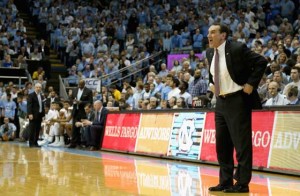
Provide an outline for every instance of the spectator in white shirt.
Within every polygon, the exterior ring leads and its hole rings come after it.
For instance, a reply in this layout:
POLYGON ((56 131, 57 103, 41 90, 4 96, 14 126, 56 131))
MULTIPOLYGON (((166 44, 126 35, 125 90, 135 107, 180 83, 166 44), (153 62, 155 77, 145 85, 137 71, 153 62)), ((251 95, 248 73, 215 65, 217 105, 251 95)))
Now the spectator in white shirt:
POLYGON ((181 92, 179 88, 178 87, 180 83, 180 81, 176 78, 174 76, 170 82, 171 91, 168 94, 168 100, 169 100, 173 97, 179 98, 180 96, 180 92, 181 92))
POLYGON ((268 87, 268 91, 271 96, 271 98, 267 100, 265 106, 280 106, 289 104, 289 100, 283 95, 279 93, 279 87, 278 83, 273 81, 273 82, 270 83, 268 87))

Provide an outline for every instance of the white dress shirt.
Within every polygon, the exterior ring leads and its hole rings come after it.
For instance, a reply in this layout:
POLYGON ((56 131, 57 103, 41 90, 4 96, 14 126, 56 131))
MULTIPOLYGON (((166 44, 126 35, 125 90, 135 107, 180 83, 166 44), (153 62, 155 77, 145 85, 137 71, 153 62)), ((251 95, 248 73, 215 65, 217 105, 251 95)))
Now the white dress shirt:
MULTIPOLYGON (((219 77, 220 85, 219 83, 220 91, 220 95, 223 95, 235 92, 240 90, 244 88, 243 87, 235 83, 230 76, 230 75, 227 68, 226 59, 226 55, 230 55, 228 52, 225 56, 225 48, 226 40, 224 43, 220 45, 217 49, 219 54, 219 71, 220 69, 219 77)), ((215 53, 214 56, 212 60, 212 64, 210 70, 210 71, 214 78, 214 70, 215 66, 214 63, 215 57, 215 53)))
POLYGON ((276 94, 278 95, 267 100, 266 104, 264 105, 267 106, 274 106, 285 105, 289 104, 289 101, 284 95, 280 94, 276 94))

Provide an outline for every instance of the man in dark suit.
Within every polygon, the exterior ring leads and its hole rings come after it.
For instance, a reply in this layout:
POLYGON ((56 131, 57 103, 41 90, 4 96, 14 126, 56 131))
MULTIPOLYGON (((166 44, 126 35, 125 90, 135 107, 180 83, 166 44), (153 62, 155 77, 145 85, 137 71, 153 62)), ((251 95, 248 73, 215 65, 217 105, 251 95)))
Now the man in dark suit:
POLYGON ((60 102, 60 98, 59 98, 54 90, 52 91, 51 91, 49 96, 50 97, 46 98, 45 103, 45 105, 49 107, 50 108, 51 103, 55 102, 58 103, 60 102))
POLYGON ((45 115, 45 111, 43 102, 41 101, 45 98, 44 97, 41 93, 42 89, 42 87, 40 83, 36 83, 38 84, 35 84, 35 91, 29 94, 27 100, 27 110, 29 121, 29 131, 30 129, 29 138, 29 147, 39 147, 37 141, 39 137, 39 131, 40 133, 42 119, 45 115))
POLYGON ((73 119, 73 123, 71 144, 70 144, 69 148, 74 148, 78 145, 80 145, 80 137, 81 139, 80 131, 80 127, 75 126, 76 121, 77 122, 82 120, 80 119, 86 119, 86 114, 84 109, 85 105, 89 103, 92 104, 93 102, 93 95, 91 90, 85 87, 85 82, 84 80, 80 80, 77 88, 73 91, 71 96, 70 98, 73 102, 73 109, 72 113, 73 119))
POLYGON ((252 163, 252 138, 251 115, 251 109, 260 109, 262 106, 256 89, 264 73, 267 63, 264 57, 250 50, 245 44, 238 42, 231 42, 227 40, 230 31, 228 27, 220 24, 214 24, 209 29, 208 38, 210 47, 206 52, 207 58, 210 66, 209 68, 210 72, 209 76, 211 87, 215 94, 216 98, 215 118, 216 134, 216 149, 218 161, 220 165, 219 178, 219 185, 209 188, 210 191, 222 191, 226 193, 236 193, 249 192, 249 184, 251 179, 252 163), (236 157, 238 165, 234 175, 234 161, 233 156, 234 148, 236 151, 236 157), (237 182, 233 186, 233 179, 237 182))
POLYGON ((82 127, 81 142, 82 146, 80 147, 84 147, 84 146, 88 147, 87 140, 88 136, 89 138, 88 132, 89 126, 84 126, 83 122, 87 121, 85 120, 92 121, 93 121, 95 117, 95 114, 93 110, 93 105, 89 103, 87 105, 86 103, 84 110, 85 108, 86 118, 87 119, 84 119, 75 123, 75 126, 80 127, 82 127))
POLYGON ((83 126, 88 126, 87 132, 87 145, 89 145, 91 151, 98 150, 100 146, 101 149, 101 147, 103 138, 105 122, 106 122, 106 118, 108 111, 107 109, 103 107, 103 105, 101 101, 98 100, 94 102, 94 118, 92 121, 88 120, 84 120, 83 122, 83 126))
POLYGON ((42 58, 45 59, 47 59, 48 58, 50 54, 50 49, 48 45, 47 47, 45 40, 41 39, 40 42, 38 49, 38 51, 42 54, 42 58))

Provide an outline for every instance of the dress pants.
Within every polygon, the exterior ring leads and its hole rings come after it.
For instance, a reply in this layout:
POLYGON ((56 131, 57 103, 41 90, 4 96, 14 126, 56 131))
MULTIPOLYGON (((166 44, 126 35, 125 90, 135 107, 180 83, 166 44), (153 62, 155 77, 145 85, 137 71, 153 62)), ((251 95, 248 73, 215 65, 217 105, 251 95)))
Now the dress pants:
POLYGON ((252 117, 251 108, 248 103, 249 103, 249 96, 242 91, 239 92, 227 97, 218 97, 217 100, 215 112, 216 134, 216 148, 218 161, 220 165, 219 178, 219 183, 222 185, 233 185, 233 179, 236 179, 238 184, 243 185, 248 185, 251 179, 252 167, 252 130, 251 123, 252 117), (236 149, 236 158, 238 162, 236 173, 233 177, 234 167, 233 150, 236 149))
POLYGON ((103 134, 102 135, 103 130, 103 126, 99 125, 92 125, 88 127, 87 132, 87 143, 89 146, 93 146, 97 148, 101 147, 102 140, 103 134))
POLYGON ((39 138, 39 135, 41 128, 42 119, 40 118, 36 119, 34 119, 29 121, 29 143, 30 147, 32 145, 38 145, 37 142, 39 138))
POLYGON ((71 142, 70 142, 72 146, 80 145, 81 143, 81 127, 76 127, 75 124, 76 122, 80 122, 82 118, 83 119, 86 119, 86 115, 85 112, 79 112, 79 110, 78 109, 74 109, 77 111, 74 111, 73 118, 72 131, 72 135, 71 142))

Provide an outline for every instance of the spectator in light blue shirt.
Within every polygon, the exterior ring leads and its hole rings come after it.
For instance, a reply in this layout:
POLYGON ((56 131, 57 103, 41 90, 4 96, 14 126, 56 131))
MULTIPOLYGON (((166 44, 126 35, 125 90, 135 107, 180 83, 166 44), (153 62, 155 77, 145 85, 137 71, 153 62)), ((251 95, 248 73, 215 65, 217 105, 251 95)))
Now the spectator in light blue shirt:
POLYGON ((76 85, 77 87, 78 81, 78 76, 75 71, 72 71, 68 77, 67 76, 67 80, 69 84, 69 86, 75 87, 76 85))
POLYGON ((165 86, 162 88, 161 97, 162 100, 168 100, 168 96, 169 92, 173 89, 169 86, 170 84, 170 82, 173 77, 171 74, 168 74, 165 81, 165 86))
POLYGON ((202 44, 203 36, 204 35, 200 34, 200 30, 198 29, 196 29, 196 32, 193 36, 193 48, 195 52, 196 53, 201 52, 202 48, 202 44))
POLYGON ((160 29, 161 33, 169 32, 169 34, 172 30, 172 26, 168 21, 168 19, 164 19, 162 24, 160 25, 160 29))
POLYGON ((4 100, 2 104, 3 111, 4 117, 9 118, 10 121, 13 121, 14 119, 16 106, 15 102, 11 99, 11 94, 9 94, 11 93, 7 94, 7 100, 4 100))
POLYGON ((9 123, 9 119, 8 118, 4 118, 4 124, 0 126, 0 140, 12 140, 14 139, 16 135, 15 136, 16 131, 16 127, 13 123, 9 123))
POLYGON ((135 106, 135 100, 133 94, 134 96, 134 93, 131 86, 128 86, 126 89, 126 90, 128 97, 126 100, 127 105, 128 103, 133 109, 135 106))
POLYGON ((84 41, 81 45, 82 56, 86 56, 89 57, 95 53, 95 48, 93 44, 89 41, 89 37, 87 36, 86 36, 84 41))
POLYGON ((178 35, 178 31, 176 30, 175 29, 174 34, 171 38, 171 49, 174 50, 180 50, 182 47, 182 40, 181 35, 178 35))

